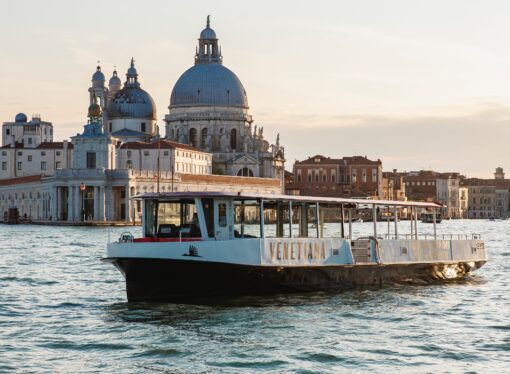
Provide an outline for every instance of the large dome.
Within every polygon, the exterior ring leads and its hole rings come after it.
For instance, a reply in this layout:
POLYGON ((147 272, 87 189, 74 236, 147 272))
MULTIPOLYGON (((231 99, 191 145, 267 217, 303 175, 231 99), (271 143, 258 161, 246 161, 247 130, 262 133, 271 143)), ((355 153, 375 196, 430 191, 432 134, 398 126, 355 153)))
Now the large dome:
POLYGON ((207 63, 195 65, 182 74, 172 90, 170 102, 170 108, 194 106, 228 106, 233 107, 248 108, 248 102, 246 92, 241 82, 233 72, 219 63, 207 63))
POLYGON ((108 106, 108 119, 125 118, 135 118, 156 120, 156 107, 153 99, 148 93, 139 87, 126 86, 118 92, 115 95, 108 106))

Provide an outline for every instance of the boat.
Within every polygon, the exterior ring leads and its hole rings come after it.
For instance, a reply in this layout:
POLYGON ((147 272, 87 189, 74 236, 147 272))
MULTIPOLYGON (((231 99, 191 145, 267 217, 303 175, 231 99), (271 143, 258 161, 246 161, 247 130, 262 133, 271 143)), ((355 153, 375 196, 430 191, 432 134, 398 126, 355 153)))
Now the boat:
POLYGON ((357 204, 367 204, 367 200, 285 195, 269 195, 217 192, 169 192, 165 193, 145 193, 135 197, 142 202, 142 234, 139 238, 128 232, 123 233, 118 240, 108 243, 105 256, 102 260, 117 267, 124 276, 128 301, 176 302, 188 299, 248 295, 261 295, 316 291, 335 292, 348 289, 399 283, 430 283, 459 280, 486 263, 487 257, 484 242, 478 234, 453 236, 437 234, 434 223, 434 234, 423 237, 418 234, 417 209, 440 209, 440 205, 434 203, 370 200, 374 221, 372 236, 353 237, 352 218, 357 204), (381 207, 396 211, 403 207, 412 212, 410 233, 400 235, 398 220, 387 224, 387 234, 379 233, 377 223, 377 210, 381 207), (339 209, 338 222, 324 224, 326 209, 339 209), (331 237, 328 231, 333 225, 339 234, 331 237), (315 228, 310 228, 310 220, 318 222, 315 228))
POLYGON ((434 223, 434 219, 436 223, 441 223, 442 219, 442 217, 440 213, 432 212, 423 212, 421 215, 421 222, 424 223, 434 223))

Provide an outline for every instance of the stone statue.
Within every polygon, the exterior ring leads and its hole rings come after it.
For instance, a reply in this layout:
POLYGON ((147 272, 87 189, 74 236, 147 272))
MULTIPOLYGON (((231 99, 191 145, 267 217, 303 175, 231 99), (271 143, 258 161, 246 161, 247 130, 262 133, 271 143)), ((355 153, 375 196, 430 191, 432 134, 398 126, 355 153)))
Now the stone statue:
POLYGON ((211 151, 212 149, 212 137, 211 135, 207 135, 206 137, 205 146, 206 144, 206 149, 207 151, 211 151))

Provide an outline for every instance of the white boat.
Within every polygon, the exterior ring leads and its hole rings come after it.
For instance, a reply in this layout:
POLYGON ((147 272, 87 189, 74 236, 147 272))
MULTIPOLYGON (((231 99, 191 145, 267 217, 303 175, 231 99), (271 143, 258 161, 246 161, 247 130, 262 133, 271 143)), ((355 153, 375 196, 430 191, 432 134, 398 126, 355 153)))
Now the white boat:
POLYGON ((417 208, 439 209, 440 205, 429 203, 372 200, 368 202, 373 208, 373 236, 354 238, 350 217, 358 204, 368 204, 366 200, 279 195, 268 195, 221 193, 180 192, 176 193, 147 193, 136 197, 143 202, 143 235, 136 238, 130 233, 123 233, 119 240, 108 244, 104 261, 112 263, 125 275, 128 301, 176 301, 189 298, 231 295, 256 295, 324 290, 332 291, 391 283, 421 283, 457 280, 482 266, 487 260, 485 246, 479 235, 439 237, 434 226, 434 235, 420 238, 417 228, 417 208), (396 210, 401 206, 413 212, 409 234, 400 235, 398 220, 388 224, 386 236, 377 231, 377 207, 396 210), (327 237, 322 213, 328 209, 339 209, 338 236, 327 237), (318 223, 313 230, 309 224, 313 220, 318 223))

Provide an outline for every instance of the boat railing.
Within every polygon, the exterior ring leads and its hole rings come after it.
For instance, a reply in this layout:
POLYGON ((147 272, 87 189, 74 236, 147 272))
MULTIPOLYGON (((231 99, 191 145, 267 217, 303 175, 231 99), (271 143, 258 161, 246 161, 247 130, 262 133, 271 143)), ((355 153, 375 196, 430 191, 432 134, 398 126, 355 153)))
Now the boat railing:
POLYGON ((434 237, 434 234, 417 234, 419 235, 411 234, 398 234, 397 236, 394 234, 384 234, 384 239, 389 240, 393 239, 420 240, 478 240, 482 238, 481 234, 476 233, 468 234, 456 233, 458 234, 436 234, 434 237))

